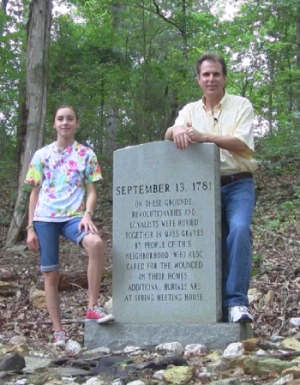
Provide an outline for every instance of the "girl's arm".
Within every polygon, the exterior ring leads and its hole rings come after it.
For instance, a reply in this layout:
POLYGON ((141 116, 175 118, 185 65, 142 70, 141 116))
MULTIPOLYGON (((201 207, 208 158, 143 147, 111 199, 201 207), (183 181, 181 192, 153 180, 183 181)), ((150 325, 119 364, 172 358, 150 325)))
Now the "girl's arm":
POLYGON ((94 210, 96 206, 96 188, 94 183, 89 183, 86 185, 87 193, 86 206, 86 210, 79 224, 79 232, 83 230, 84 229, 87 233, 89 232, 94 233, 98 233, 98 230, 92 220, 92 215, 94 210))
POLYGON ((27 245, 30 250, 36 252, 38 251, 39 247, 38 239, 33 227, 33 222, 34 210, 38 200, 39 193, 40 187, 38 186, 34 186, 30 194, 29 203, 28 216, 27 237, 27 245))

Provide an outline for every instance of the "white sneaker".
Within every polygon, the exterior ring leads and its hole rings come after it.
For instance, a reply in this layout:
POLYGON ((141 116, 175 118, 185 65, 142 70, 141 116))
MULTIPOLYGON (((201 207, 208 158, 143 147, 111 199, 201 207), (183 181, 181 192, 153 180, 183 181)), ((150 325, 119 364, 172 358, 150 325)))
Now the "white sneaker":
POLYGON ((244 306, 231 306, 233 307, 229 307, 228 316, 229 323, 230 322, 236 323, 241 322, 251 322, 253 321, 253 317, 250 313, 248 309, 248 307, 244 306))

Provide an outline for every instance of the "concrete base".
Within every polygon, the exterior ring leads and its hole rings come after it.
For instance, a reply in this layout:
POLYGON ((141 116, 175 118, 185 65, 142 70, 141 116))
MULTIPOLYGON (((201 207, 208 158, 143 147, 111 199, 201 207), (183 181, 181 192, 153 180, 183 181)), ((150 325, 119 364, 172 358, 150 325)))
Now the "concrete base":
POLYGON ((235 342, 249 338, 253 336, 251 325, 247 324, 218 323, 212 324, 190 324, 180 325, 175 324, 171 325, 149 324, 127 324, 115 322, 110 324, 100 325, 95 322, 89 322, 85 324, 85 336, 84 340, 86 348, 91 349, 103 346, 116 350, 121 349, 129 345, 133 346, 148 347, 157 345, 161 343, 178 341, 184 345, 196 343, 201 343, 205 345, 210 349, 224 349, 230 342, 235 342))

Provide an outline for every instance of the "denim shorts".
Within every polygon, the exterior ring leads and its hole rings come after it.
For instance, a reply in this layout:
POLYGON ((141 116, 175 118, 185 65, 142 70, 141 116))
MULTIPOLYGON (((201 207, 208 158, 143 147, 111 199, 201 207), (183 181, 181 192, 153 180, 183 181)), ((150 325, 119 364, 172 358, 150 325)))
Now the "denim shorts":
POLYGON ((79 222, 83 218, 79 217, 63 222, 48 222, 34 221, 33 225, 38 238, 40 250, 40 268, 42 272, 46 272, 55 271, 59 270, 59 236, 61 235, 75 243, 79 245, 86 233, 84 230, 79 233, 78 228, 79 222))

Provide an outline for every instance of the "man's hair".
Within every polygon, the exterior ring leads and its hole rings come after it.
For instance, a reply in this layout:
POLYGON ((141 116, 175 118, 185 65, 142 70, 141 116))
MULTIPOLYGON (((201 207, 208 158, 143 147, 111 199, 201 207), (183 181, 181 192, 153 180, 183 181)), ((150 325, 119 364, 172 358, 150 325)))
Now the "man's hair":
POLYGON ((225 77, 227 74, 227 67, 224 59, 219 54, 211 53, 206 53, 202 55, 201 55, 198 60, 196 66, 196 71, 197 75, 199 75, 201 71, 201 66, 204 61, 210 61, 220 63, 222 67, 222 70, 225 77))

